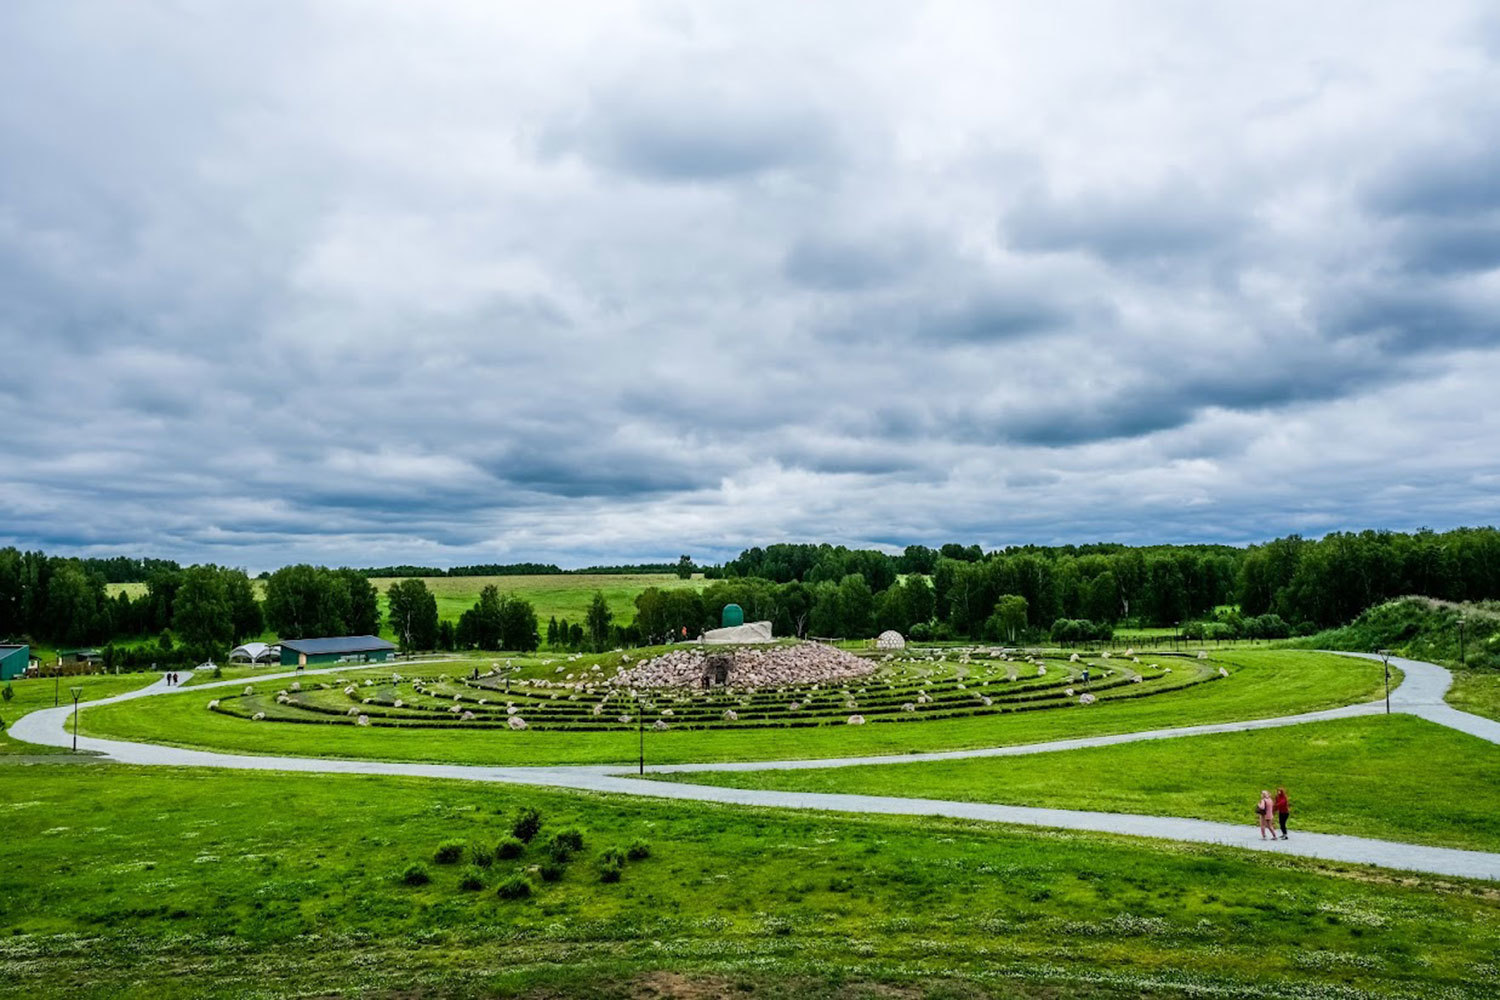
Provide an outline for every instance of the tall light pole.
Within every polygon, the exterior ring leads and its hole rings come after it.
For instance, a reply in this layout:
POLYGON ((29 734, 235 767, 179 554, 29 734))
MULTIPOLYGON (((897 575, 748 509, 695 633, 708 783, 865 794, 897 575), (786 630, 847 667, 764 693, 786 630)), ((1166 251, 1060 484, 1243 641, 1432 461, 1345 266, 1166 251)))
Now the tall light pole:
POLYGON ((644 771, 644 700, 642 696, 638 696, 637 710, 639 753, 639 769, 638 773, 643 777, 644 771))
POLYGON ((1383 663, 1384 669, 1386 714, 1390 714, 1390 687, 1389 683, 1390 679, 1389 663, 1390 651, 1386 649, 1381 649, 1377 651, 1383 663))
POLYGON ((1460 616, 1457 621, 1460 651, 1460 667, 1466 666, 1465 650, 1464 643, 1464 633, 1465 619, 1460 616))
POLYGON ((75 686, 70 688, 70 692, 74 703, 73 724, 73 743, 72 752, 77 753, 78 723, 78 704, 83 688, 75 686))

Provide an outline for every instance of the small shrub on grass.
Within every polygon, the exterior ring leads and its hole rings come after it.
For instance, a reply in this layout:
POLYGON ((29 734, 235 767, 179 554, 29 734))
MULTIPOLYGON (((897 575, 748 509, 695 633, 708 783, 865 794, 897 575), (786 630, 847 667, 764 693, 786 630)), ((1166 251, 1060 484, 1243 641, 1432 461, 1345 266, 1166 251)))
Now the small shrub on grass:
POLYGON ((559 831, 551 836, 546 844, 546 851, 550 858, 557 862, 567 862, 573 854, 582 849, 583 843, 583 836, 580 830, 573 829, 559 831))
POLYGON ((495 859, 495 854, 492 850, 476 845, 470 848, 470 856, 472 864, 481 868, 487 868, 491 866, 495 859))
POLYGON ((606 883, 615 883, 621 880, 625 857, 623 852, 616 848, 610 848, 600 853, 596 863, 600 881, 606 883))
POLYGON ((495 850, 495 855, 498 859, 507 860, 519 858, 524 851, 525 845, 521 840, 513 837, 507 837, 498 844, 495 850))
POLYGON ((544 862, 539 866, 538 871, 540 876, 544 882, 554 882, 558 881, 562 878, 565 871, 565 865, 557 861, 550 860, 544 862))
POLYGON ((425 867, 418 863, 413 863, 404 870, 401 877, 403 883, 410 886, 417 886, 424 885, 430 882, 430 876, 425 867))
POLYGON ((627 858, 633 861, 642 860, 651 856, 651 848, 648 842, 640 838, 638 838, 628 846, 626 853, 627 858))
POLYGON ((438 864, 453 864, 459 862, 464 856, 467 846, 462 840, 449 840, 441 843, 435 852, 433 860, 438 864))
POLYGON ((500 898, 510 900, 523 899, 529 897, 533 890, 531 882, 523 876, 515 875, 504 880, 497 886, 496 893, 500 898))
POLYGON ((530 843, 542 827, 542 816, 537 809, 530 807, 525 807, 518 812, 512 828, 512 833, 515 838, 526 843, 530 843))
POLYGON ((484 873, 482 868, 472 865, 464 869, 459 880, 459 889, 466 891, 480 891, 484 886, 484 873))

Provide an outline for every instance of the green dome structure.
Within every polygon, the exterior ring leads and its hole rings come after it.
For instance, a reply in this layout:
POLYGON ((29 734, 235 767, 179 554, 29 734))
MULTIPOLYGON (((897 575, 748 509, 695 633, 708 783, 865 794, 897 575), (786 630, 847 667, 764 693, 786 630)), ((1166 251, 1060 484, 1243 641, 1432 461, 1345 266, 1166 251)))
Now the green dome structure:
POLYGON ((744 611, 737 603, 729 603, 723 609, 721 619, 721 627, 727 628, 740 626, 744 624, 744 611))

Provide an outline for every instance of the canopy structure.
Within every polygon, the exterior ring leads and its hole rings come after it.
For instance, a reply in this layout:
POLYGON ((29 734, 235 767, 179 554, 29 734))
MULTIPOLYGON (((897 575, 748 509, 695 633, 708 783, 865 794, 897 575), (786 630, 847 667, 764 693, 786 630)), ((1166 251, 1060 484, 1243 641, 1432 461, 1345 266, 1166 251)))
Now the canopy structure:
POLYGON ((279 645, 269 644, 262 642, 250 642, 235 647, 229 654, 229 659, 233 661, 248 662, 253 664, 265 662, 274 662, 279 663, 281 650, 279 645))
POLYGON ((886 650, 896 650, 905 648, 906 642, 902 634, 894 630, 888 630, 881 633, 875 641, 876 648, 886 650))

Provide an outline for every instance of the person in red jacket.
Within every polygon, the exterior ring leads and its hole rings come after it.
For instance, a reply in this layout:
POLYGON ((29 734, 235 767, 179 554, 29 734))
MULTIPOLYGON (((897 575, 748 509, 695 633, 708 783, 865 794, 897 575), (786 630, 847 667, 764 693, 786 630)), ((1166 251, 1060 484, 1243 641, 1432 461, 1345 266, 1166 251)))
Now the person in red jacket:
POLYGON ((1284 787, 1278 787, 1274 803, 1274 811, 1279 821, 1282 840, 1288 840, 1287 823, 1289 812, 1289 801, 1284 787))

